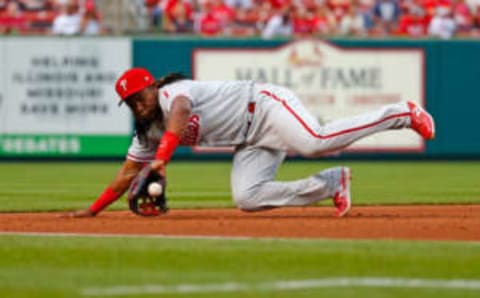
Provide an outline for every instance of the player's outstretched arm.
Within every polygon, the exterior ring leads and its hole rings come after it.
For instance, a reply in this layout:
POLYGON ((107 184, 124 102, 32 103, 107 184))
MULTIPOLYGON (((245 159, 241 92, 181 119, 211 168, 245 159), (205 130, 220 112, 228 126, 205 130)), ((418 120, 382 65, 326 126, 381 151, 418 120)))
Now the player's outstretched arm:
POLYGON ((141 170, 144 165, 145 164, 126 159, 120 170, 115 178, 97 199, 91 206, 86 209, 79 210, 65 214, 65 216, 70 217, 93 217, 119 198, 127 191, 131 182, 141 170))
POLYGON ((180 135, 181 137, 188 123, 192 108, 190 100, 183 96, 179 96, 173 99, 169 114, 168 120, 166 124, 166 130, 161 140, 155 156, 155 161, 151 165, 152 169, 158 172, 164 177, 166 176, 165 167, 171 158, 176 148, 180 142, 180 135))

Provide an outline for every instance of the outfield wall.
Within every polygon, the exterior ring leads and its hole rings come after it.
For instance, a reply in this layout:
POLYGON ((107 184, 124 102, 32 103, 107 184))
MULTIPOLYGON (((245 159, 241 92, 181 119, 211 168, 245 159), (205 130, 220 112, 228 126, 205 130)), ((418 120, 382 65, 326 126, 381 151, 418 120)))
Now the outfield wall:
POLYGON ((2 38, 0 44, 0 157, 99 157, 122 156, 128 143, 131 132, 131 117, 127 110, 117 108, 116 95, 113 86, 118 74, 131 65, 132 48, 131 40, 127 38, 2 38))
MULTIPOLYGON (((427 106, 437 120, 437 140, 425 144, 414 134, 407 132, 387 133, 367 139, 351 148, 349 155, 369 157, 375 155, 442 158, 449 157, 480 157, 480 136, 473 122, 476 112, 480 107, 476 80, 480 78, 480 41, 414 41, 402 40, 388 41, 334 40, 323 42, 312 40, 293 42, 288 41, 175 39, 171 40, 115 38, 78 39, 34 38, 4 38, 0 42, 0 156, 4 158, 17 157, 123 157, 129 142, 131 130, 131 119, 126 109, 117 107, 113 84, 115 77, 130 65, 148 67, 156 77, 174 71, 179 71, 199 79, 253 79, 287 85, 296 91, 320 121, 327 121, 367 111, 382 105, 406 99, 414 99, 427 106)), ((218 157, 226 154, 200 148, 182 148, 175 156, 184 158, 218 157)))

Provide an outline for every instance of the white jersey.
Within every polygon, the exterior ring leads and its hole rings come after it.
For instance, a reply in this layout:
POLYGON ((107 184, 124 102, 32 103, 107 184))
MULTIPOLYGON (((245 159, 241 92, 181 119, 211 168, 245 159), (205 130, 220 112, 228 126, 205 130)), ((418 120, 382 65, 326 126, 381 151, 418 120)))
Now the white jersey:
MULTIPOLYGON (((257 84, 245 81, 219 82, 202 82, 186 80, 166 85, 159 90, 159 102, 167 120, 173 100, 180 95, 188 98, 192 104, 192 112, 188 126, 180 141, 185 145, 230 146, 238 145, 234 154, 231 178, 232 195, 236 205, 243 210, 259 210, 272 207, 309 205, 330 197, 334 197, 337 208, 337 214, 344 215, 350 205, 349 186, 349 170, 341 167, 326 170, 306 178, 287 182, 275 181, 277 170, 287 154, 288 150, 299 153, 303 156, 318 157, 340 150, 359 139, 385 130, 411 127, 414 111, 409 104, 399 103, 386 106, 373 112, 327 123, 323 126, 305 108, 299 98, 290 89, 270 84, 257 84), (349 205, 337 205, 340 195, 349 205)), ((129 159, 140 162, 147 162, 153 159, 161 136, 163 124, 159 123, 160 128, 153 125, 147 133, 148 144, 140 144, 135 137, 129 151, 129 159)))
MULTIPOLYGON (((185 97, 191 101, 192 110, 186 130, 181 137, 181 146, 235 146, 245 142, 247 130, 247 123, 248 103, 252 100, 254 81, 204 81, 182 80, 164 86, 159 89, 159 102, 164 114, 164 119, 168 119, 172 103, 176 97, 181 96, 185 97)), ((140 162, 149 161, 153 159, 160 139, 163 134, 162 130, 153 125, 148 133, 148 143, 141 144, 135 136, 128 152, 128 159, 140 162)))

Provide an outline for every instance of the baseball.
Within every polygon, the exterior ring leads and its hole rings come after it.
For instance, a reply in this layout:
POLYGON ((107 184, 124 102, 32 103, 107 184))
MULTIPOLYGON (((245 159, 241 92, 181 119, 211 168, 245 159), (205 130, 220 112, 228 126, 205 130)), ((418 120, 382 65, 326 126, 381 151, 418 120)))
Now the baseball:
POLYGON ((157 196, 161 195, 163 190, 162 187, 162 185, 156 182, 151 182, 148 187, 148 191, 149 195, 154 196, 154 197, 157 196))

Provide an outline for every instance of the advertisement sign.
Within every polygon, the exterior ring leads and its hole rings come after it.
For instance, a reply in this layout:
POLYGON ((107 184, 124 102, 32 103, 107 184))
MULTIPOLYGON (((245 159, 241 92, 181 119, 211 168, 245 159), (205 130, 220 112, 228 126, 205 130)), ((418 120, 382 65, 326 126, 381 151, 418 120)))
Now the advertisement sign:
POLYGON ((7 38, 0 43, 0 114, 2 118, 0 125, 0 155, 27 156, 99 156, 123 155, 130 140, 131 128, 131 117, 128 109, 118 107, 118 97, 115 92, 114 85, 116 78, 131 65, 131 43, 129 39, 117 38, 28 38, 7 38), (119 145, 103 147, 102 143, 119 145))
POLYGON ((4 49, 5 47, 5 40, 0 39, 0 136, 3 132, 3 128, 4 120, 6 116, 5 102, 6 86, 5 80, 6 78, 4 73, 5 65, 5 59, 3 59, 3 55, 5 51, 4 49))
MULTIPOLYGON (((372 111, 384 105, 412 100, 424 106, 424 56, 422 50, 412 49, 343 49, 322 41, 314 40, 299 40, 274 49, 196 49, 193 55, 193 77, 199 80, 252 80, 277 84, 291 88, 298 96, 306 107, 321 123, 372 111)), ((424 142, 419 136, 408 130, 384 132, 361 140, 348 148, 353 151, 424 151, 424 142)))

